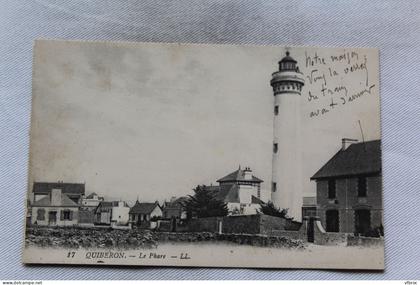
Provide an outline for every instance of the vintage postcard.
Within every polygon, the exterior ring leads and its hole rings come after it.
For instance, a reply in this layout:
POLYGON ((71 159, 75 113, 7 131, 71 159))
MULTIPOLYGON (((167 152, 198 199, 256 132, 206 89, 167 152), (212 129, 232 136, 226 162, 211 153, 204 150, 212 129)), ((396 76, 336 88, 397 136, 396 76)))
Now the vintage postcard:
POLYGON ((382 270, 384 266, 384 247, 378 50, 369 48, 338 48, 91 42, 39 40, 34 47, 33 97, 27 209, 23 263, 58 264, 288 268, 365 269, 382 270))

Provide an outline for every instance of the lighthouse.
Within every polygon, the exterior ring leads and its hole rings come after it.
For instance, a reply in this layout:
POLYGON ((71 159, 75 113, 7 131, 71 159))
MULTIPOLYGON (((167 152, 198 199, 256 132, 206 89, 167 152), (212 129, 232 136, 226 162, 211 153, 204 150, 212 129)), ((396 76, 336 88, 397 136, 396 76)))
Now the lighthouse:
POLYGON ((271 189, 271 201, 278 207, 283 209, 288 208, 288 215, 298 221, 302 220, 301 219, 302 195, 303 197, 302 182, 301 139, 300 135, 301 131, 301 91, 304 84, 304 77, 297 65, 297 61, 293 59, 287 50, 285 57, 279 62, 279 69, 272 74, 271 85, 273 89, 274 97, 274 107, 273 114, 274 116, 273 129, 272 182, 271 189))

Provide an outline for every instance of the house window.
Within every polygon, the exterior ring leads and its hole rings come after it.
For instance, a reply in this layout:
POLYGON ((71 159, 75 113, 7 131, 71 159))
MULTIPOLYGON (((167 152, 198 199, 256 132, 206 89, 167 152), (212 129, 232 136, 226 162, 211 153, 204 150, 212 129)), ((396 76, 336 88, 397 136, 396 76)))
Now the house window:
POLYGON ((279 113, 279 107, 277 104, 274 108, 274 115, 276 115, 276 117, 279 113))
POLYGON ((366 177, 359 177, 358 180, 358 197, 366 197, 367 195, 367 181, 366 177))
POLYGON ((37 220, 43 221, 44 219, 45 221, 45 209, 38 209, 37 212, 37 220))
POLYGON ((328 198, 331 199, 335 199, 336 197, 336 181, 334 179, 330 179, 329 181, 328 179, 328 198))
POLYGON ((60 213, 62 213, 62 220, 72 220, 72 215, 70 210, 64 210, 60 213))
POLYGON ((275 143, 273 145, 273 152, 276 153, 278 152, 278 145, 279 144, 275 143))
POLYGON ((277 183, 276 182, 272 182, 272 192, 276 192, 277 190, 277 183))

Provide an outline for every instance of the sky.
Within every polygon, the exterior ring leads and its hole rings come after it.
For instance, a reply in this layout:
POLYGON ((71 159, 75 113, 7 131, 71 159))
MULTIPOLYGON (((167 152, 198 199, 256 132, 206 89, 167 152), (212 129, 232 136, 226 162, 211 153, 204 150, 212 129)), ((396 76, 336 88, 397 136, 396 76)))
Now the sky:
MULTIPOLYGON (((86 183, 86 193, 95 192, 110 199, 153 201, 192 193, 192 189, 199 184, 216 184, 216 180, 242 167, 250 166, 256 177, 263 179, 262 190, 263 201, 270 198, 273 128, 273 93, 270 84, 271 74, 279 68, 277 63, 285 54, 285 48, 276 46, 187 45, 177 44, 108 43, 64 41, 36 41, 34 64, 29 186, 35 181, 86 183)), ((306 78, 301 97, 302 167, 304 194, 312 197, 315 193, 315 183, 308 179, 341 148, 341 137, 353 138, 366 141, 380 138, 380 118, 377 49, 329 49, 292 47, 288 49, 306 78)))

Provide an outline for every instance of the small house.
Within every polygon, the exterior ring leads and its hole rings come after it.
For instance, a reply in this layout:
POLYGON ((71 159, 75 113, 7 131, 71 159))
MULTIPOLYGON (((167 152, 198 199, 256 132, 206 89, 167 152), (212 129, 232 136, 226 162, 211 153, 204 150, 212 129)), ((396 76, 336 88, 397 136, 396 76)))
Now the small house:
POLYGON ((81 205, 85 207, 96 207, 98 206, 100 202, 104 201, 104 198, 98 195, 94 192, 87 196, 83 196, 81 200, 81 205))
POLYGON ((323 226, 327 232, 334 232, 355 233, 365 235, 374 230, 382 227, 382 215, 383 211, 382 200, 382 178, 381 155, 381 141, 378 140, 355 143, 354 140, 343 139, 341 149, 329 160, 310 178, 316 182, 317 196, 317 213, 323 226))
POLYGON ((178 197, 172 197, 170 201, 168 202, 164 202, 162 211, 163 213, 163 218, 168 219, 170 219, 183 220, 187 218, 187 212, 184 207, 184 203, 189 199, 185 196, 177 198, 178 197))
POLYGON ((252 171, 248 166, 243 169, 240 166, 239 169, 218 180, 219 185, 215 186, 211 185, 206 187, 206 189, 213 192, 216 198, 226 203, 229 211, 229 215, 252 215, 257 214, 261 204, 260 193, 262 180, 255 176, 254 176, 252 171))
POLYGON ((144 228, 154 228, 157 226, 156 219, 162 217, 163 213, 161 208, 158 202, 150 203, 142 203, 137 200, 134 206, 130 210, 129 215, 130 213, 130 220, 133 226, 144 228))
POLYGON ((94 220, 95 225, 109 226, 113 228, 123 228, 129 226, 129 214, 130 208, 126 202, 120 201, 101 201, 95 210, 95 222, 94 220))
POLYGON ((83 196, 81 200, 81 205, 79 209, 79 225, 84 226, 93 226, 95 221, 95 211, 98 205, 103 201, 104 201, 104 198, 99 196, 95 193, 92 193, 87 196, 83 196))
POLYGON ((62 192, 62 189, 51 189, 50 193, 46 194, 41 198, 33 202, 32 207, 31 220, 31 224, 35 225, 46 226, 70 226, 78 224, 78 217, 79 205, 72 199, 62 192))

